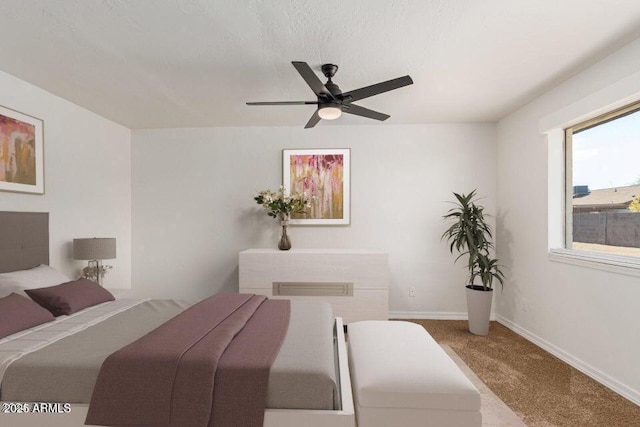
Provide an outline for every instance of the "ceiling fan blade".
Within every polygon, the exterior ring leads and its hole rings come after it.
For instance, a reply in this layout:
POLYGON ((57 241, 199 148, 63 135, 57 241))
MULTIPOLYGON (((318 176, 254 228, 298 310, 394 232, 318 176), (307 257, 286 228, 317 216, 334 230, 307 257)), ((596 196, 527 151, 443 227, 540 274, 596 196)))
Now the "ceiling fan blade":
POLYGON ((375 111, 353 104, 347 104, 342 107, 342 110, 346 113, 352 114, 373 119, 383 121, 389 118, 390 116, 386 114, 375 111))
POLYGON ((280 102, 246 102, 246 105, 316 105, 319 103, 316 101, 284 101, 280 102))
POLYGON ((330 92, 324 85, 313 71, 306 62, 292 61, 293 65, 305 81, 317 96, 319 96, 322 94, 334 99, 333 95, 330 92))
POLYGON ((414 83, 409 75, 402 77, 390 80, 369 86, 347 92, 342 94, 342 99, 346 102, 350 102, 355 101, 369 97, 406 86, 414 83))
POLYGON ((321 119, 318 113, 319 110, 316 110, 309 120, 305 126, 305 129, 314 127, 321 119))

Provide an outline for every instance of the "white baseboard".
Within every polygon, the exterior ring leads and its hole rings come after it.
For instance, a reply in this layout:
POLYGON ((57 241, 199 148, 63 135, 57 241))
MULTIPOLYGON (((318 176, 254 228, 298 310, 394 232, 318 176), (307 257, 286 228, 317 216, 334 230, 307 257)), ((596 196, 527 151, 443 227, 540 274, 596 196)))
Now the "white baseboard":
MULTIPOLYGON (((467 312, 429 312, 407 311, 390 311, 388 315, 390 319, 412 319, 427 320, 425 319, 434 320, 467 320, 468 318, 467 312)), ((490 320, 496 320, 494 313, 491 313, 490 320)))
POLYGON ((590 365, 566 352, 553 344, 541 338, 500 315, 496 315, 496 320, 503 325, 557 357, 586 375, 597 381, 637 405, 640 405, 640 392, 631 388, 590 365))

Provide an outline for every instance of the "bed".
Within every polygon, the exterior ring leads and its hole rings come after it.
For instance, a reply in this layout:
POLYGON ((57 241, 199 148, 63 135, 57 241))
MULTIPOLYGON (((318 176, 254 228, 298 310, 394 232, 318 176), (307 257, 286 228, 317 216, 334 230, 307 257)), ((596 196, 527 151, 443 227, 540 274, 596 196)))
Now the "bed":
MULTIPOLYGON (((101 364, 108 355, 189 307, 192 303, 184 301, 143 300, 122 299, 94 305, 68 316, 59 316, 54 320, 11 335, 0 340, 0 396, 3 410, 0 414, 0 425, 25 426, 82 426, 88 411, 91 392, 101 364), (13 413, 17 408, 9 403, 50 402, 70 403, 71 406, 53 405, 48 408, 53 414, 13 413)), ((322 304, 291 304, 291 317, 284 341, 269 374, 267 401, 263 425, 267 427, 321 426, 354 427, 355 419, 343 329, 341 319, 327 315, 327 309, 322 304), (323 353, 316 349, 315 335, 330 343, 323 360, 311 362, 312 356, 323 353), (324 372, 324 377, 309 374, 309 369, 324 372)), ((48 214, 32 213, 0 212, 0 235, 9 236, 0 243, 0 273, 22 270, 42 264, 48 265, 48 214)))

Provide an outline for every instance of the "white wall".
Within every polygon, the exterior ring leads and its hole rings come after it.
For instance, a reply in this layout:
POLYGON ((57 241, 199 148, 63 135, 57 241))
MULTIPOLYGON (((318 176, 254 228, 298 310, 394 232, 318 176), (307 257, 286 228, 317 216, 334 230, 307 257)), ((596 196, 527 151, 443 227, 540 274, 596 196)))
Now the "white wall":
POLYGON ((125 128, 8 74, 0 72, 0 105, 34 116, 44 121, 45 195, 40 195, 0 192, 0 210, 11 211, 37 211, 50 213, 50 263, 74 279, 86 262, 72 260, 72 239, 80 237, 117 237, 117 258, 106 263, 114 267, 105 280, 105 286, 127 288, 131 286, 131 168, 130 131, 125 128))
POLYGON ((498 171, 497 175, 498 213, 498 256, 508 267, 508 280, 503 294, 499 294, 497 313, 502 321, 635 401, 640 403, 640 370, 637 366, 640 355, 640 323, 638 319, 640 296, 640 278, 550 261, 548 257, 547 232, 547 137, 539 132, 539 124, 541 119, 635 73, 640 70, 640 38, 517 111, 500 121, 498 125, 498 171))
POLYGON ((311 130, 300 127, 175 129, 132 131, 133 245, 133 288, 136 293, 163 297, 198 298, 220 291, 236 291, 238 278, 238 251, 249 248, 277 247, 279 227, 253 200, 255 193, 266 188, 276 189, 282 180, 281 150, 285 148, 351 148, 351 226, 290 227, 293 248, 379 248, 389 252, 390 263, 390 309, 395 312, 414 311, 414 317, 424 314, 466 316, 464 291, 465 271, 462 264, 454 266, 453 260, 440 236, 444 228, 441 217, 451 207, 445 202, 452 199, 451 191, 466 192, 478 187, 489 212, 495 212, 495 126, 486 124, 337 126, 319 126, 311 130), (416 298, 408 298, 408 286, 416 286, 416 298))

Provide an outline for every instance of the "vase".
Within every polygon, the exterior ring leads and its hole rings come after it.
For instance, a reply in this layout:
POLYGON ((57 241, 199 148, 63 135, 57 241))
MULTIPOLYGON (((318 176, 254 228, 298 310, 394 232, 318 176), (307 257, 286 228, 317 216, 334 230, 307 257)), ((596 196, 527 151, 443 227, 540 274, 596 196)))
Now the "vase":
POLYGON ((468 321, 469 331, 475 335, 486 336, 489 332, 491 308, 493 295, 492 289, 484 290, 483 286, 475 285, 467 285, 466 289, 468 312, 468 321))
POLYGON ((282 235, 280 240, 278 244, 278 248, 281 250, 287 250, 291 249, 291 242, 287 233, 288 224, 289 220, 281 220, 282 231, 282 235))

